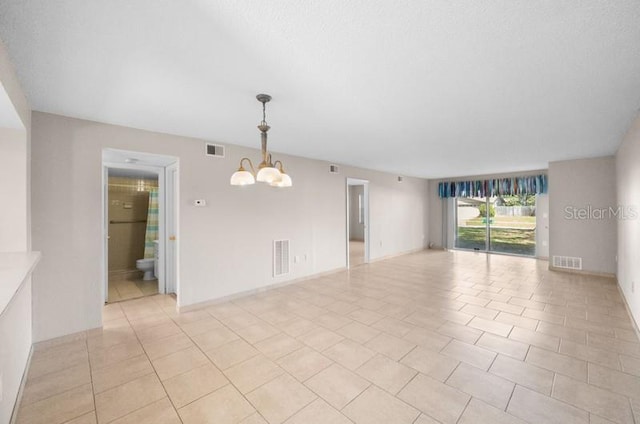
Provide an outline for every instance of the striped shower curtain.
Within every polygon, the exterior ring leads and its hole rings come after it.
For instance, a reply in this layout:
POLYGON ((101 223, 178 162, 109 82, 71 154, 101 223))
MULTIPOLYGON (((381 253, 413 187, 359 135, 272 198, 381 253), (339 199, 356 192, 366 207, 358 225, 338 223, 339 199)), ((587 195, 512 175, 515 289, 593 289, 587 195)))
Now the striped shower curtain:
POLYGON ((145 241, 144 258, 155 258, 155 245, 154 241, 158 239, 158 188, 152 188, 149 192, 149 201, 147 223, 146 228, 145 241))

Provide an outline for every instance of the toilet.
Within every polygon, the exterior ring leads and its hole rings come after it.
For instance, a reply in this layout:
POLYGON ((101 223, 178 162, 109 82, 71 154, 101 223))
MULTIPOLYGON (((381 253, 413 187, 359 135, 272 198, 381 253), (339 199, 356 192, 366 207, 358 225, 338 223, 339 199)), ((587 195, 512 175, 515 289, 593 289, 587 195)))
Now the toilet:
POLYGON ((155 280, 154 269, 155 258, 148 258, 146 259, 140 259, 136 260, 136 268, 144 272, 143 280, 155 280))

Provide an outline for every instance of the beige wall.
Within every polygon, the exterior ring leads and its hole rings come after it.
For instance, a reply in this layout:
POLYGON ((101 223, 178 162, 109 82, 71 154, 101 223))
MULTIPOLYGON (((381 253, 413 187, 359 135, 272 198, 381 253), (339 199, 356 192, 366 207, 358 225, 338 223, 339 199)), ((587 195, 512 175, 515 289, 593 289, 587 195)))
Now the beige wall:
POLYGON ((616 236, 616 224, 614 218, 598 219, 573 219, 582 212, 574 213, 574 208, 581 210, 587 208, 596 209, 614 207, 616 203, 615 194, 615 162, 613 157, 595 158, 554 162, 549 164, 549 197, 550 257, 556 255, 582 258, 584 271, 596 273, 615 274, 616 236))
MULTIPOLYGON (((137 191, 137 185, 141 178, 109 177, 108 202, 109 231, 108 270, 112 273, 136 270, 136 260, 144 258, 144 254, 146 227, 148 208, 149 194, 148 190, 137 191)), ((158 187, 157 180, 143 179, 146 188, 158 187)))
POLYGON ((0 198, 2 202, 0 209, 0 252, 7 252, 26 251, 28 247, 28 199, 27 150, 26 131, 22 129, 14 129, 0 128, 0 198))
POLYGON ((635 216, 628 219, 618 219, 617 224, 617 251, 618 255, 617 274, 618 282, 636 323, 640 325, 640 218, 638 214, 640 210, 640 116, 638 116, 625 137, 615 157, 616 169, 617 204, 626 210, 635 212, 635 216))
MULTIPOLYGON (((100 284, 101 230, 101 155, 104 147, 171 155, 179 158, 180 174, 180 248, 179 301, 181 305, 189 305, 259 288, 293 279, 342 268, 346 266, 346 177, 370 180, 371 260, 424 247, 427 236, 427 180, 406 177, 400 185, 394 175, 342 166, 340 174, 329 174, 328 163, 276 154, 275 158, 282 159, 294 182, 291 189, 277 189, 260 184, 247 187, 230 187, 228 178, 236 170, 241 156, 260 157, 257 150, 228 145, 225 159, 206 157, 204 153, 204 141, 143 131, 41 113, 33 113, 33 162, 34 246, 43 252, 43 258, 34 276, 35 338, 41 340, 101 325, 102 288, 100 284), (292 264, 291 273, 285 277, 272 278, 272 244, 274 239, 291 239, 291 256, 307 256, 307 260, 292 264), (207 199, 207 207, 193 207, 194 199, 207 199)), ((256 146, 260 140, 256 131, 256 146)))
POLYGON ((0 252, 15 251, 26 251, 30 249, 30 131, 31 111, 3 42, 0 39, 0 89, 5 91, 23 125, 22 129, 14 129, 0 128, 0 195, 4 205, 0 209, 0 252))
POLYGON ((0 39, 0 82, 8 95, 13 105, 25 128, 28 130, 30 126, 31 110, 27 101, 26 97, 23 92, 4 43, 0 39))

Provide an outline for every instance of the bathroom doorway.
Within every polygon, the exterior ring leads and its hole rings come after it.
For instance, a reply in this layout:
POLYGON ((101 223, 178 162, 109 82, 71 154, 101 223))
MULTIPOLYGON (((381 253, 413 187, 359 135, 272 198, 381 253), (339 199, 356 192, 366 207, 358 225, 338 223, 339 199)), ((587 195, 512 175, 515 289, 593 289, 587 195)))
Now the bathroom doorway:
POLYGON ((347 244, 347 268, 351 268, 369 262, 369 186, 367 180, 363 180, 351 178, 347 178, 346 192, 347 196, 346 202, 347 206, 346 211, 347 232, 346 236, 347 244))
POLYGON ((110 149, 104 149, 103 154, 103 203, 104 259, 103 263, 104 301, 110 303, 164 293, 175 293, 177 286, 177 187, 178 169, 177 158, 161 155, 110 149))

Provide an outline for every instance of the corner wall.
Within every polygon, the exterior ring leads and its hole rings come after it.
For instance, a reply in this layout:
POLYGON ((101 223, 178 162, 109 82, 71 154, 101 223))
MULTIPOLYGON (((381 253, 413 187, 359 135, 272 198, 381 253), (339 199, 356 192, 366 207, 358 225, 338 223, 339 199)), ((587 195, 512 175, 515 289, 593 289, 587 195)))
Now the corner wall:
POLYGON ((25 129, 0 128, 0 199, 4 199, 0 208, 0 252, 23 252, 28 250, 29 241, 28 224, 28 178, 27 171, 28 161, 27 154, 28 148, 25 129))
POLYGON ((583 270, 587 272, 614 275, 616 271, 616 219, 605 214, 601 217, 600 210, 608 210, 616 205, 616 192, 615 161, 613 156, 607 157, 551 162, 549 166, 549 220, 550 234, 549 257, 556 255, 582 258, 583 270))
MULTIPOLYGON (((21 88, 5 46, 0 39, 0 88, 9 99, 22 125, 14 125, 9 129, 0 127, 0 191, 3 209, 0 213, 0 252, 30 250, 30 146, 31 110, 21 88)), ((9 423, 28 360, 32 342, 32 315, 31 278, 27 277, 6 307, 0 306, 0 368, 2 391, 2 401, 0 401, 0 422, 9 423)), ((8 283, 0 280, 0 284, 8 283)))
MULTIPOLYGON (((227 145, 225 159, 205 156, 204 141, 34 112, 33 117, 33 247, 43 252, 43 257, 34 275, 34 338, 39 341, 101 325, 102 297, 100 266, 102 252, 101 231, 101 157, 103 147, 178 156, 180 171, 180 215, 179 222, 180 262, 179 303, 185 306, 346 267, 346 177, 370 180, 370 256, 372 260, 423 248, 428 238, 427 223, 427 180, 407 177, 399 184, 395 175, 344 166, 340 166, 340 174, 329 174, 327 163, 279 154, 273 156, 283 161, 294 182, 291 189, 277 189, 260 184, 247 187, 231 187, 229 177, 236 170, 241 157, 259 158, 259 150, 227 145), (284 278, 272 278, 272 242, 276 239, 291 239, 291 256, 307 256, 307 260, 292 264, 292 272, 284 278), (194 199, 206 199, 208 207, 198 208, 193 206, 194 199)), ((260 140, 256 132, 256 146, 260 140)))
POLYGON ((640 323, 640 214, 640 166, 640 116, 637 116, 615 156, 616 170, 617 204, 624 208, 631 208, 637 215, 632 219, 621 219, 617 221, 617 231, 618 235, 617 246, 618 257, 617 272, 618 282, 637 325, 640 323))

